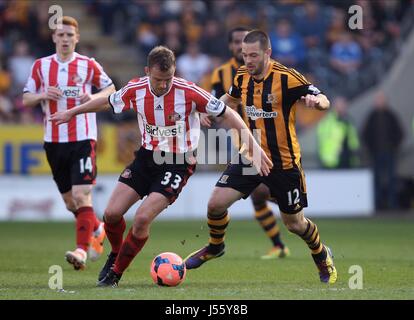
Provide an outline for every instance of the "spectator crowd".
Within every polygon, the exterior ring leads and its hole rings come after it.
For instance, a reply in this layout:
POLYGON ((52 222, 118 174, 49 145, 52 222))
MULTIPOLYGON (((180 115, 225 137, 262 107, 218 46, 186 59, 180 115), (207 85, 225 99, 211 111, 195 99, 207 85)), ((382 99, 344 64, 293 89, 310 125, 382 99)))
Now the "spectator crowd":
MULTIPOLYGON (((414 1, 386 0, 369 1, 365 0, 343 1, 324 0, 316 1, 292 0, 270 0, 252 1, 222 0, 218 1, 200 0, 171 0, 167 1, 147 0, 85 0, 80 2, 89 15, 98 16, 102 34, 115 37, 122 43, 136 46, 137 57, 143 64, 145 55, 155 46, 164 43, 177 54, 177 73, 183 77, 195 82, 209 90, 209 78, 212 70, 228 58, 227 31, 233 27, 241 25, 267 31, 271 38, 273 57, 283 64, 296 68, 329 93, 345 95, 350 97, 375 84, 384 70, 392 61, 393 53, 401 40, 404 17, 410 14, 414 1), (363 8, 363 30, 351 30, 348 25, 349 16, 348 9, 355 4, 363 8)), ((2 0, 0 4, 0 122, 23 123, 42 122, 41 109, 25 110, 21 103, 21 92, 30 70, 31 65, 37 57, 48 55, 54 52, 48 25, 50 3, 46 1, 20 1, 2 0)), ((79 51, 87 47, 88 43, 81 43, 79 51)))

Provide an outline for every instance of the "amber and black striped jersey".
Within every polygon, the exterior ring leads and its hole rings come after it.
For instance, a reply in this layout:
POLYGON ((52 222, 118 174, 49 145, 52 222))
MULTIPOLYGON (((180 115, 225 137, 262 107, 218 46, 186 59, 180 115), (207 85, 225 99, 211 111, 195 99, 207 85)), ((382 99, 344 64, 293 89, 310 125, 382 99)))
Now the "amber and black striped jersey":
POLYGON ((228 92, 239 67, 239 65, 234 57, 229 60, 220 66, 215 69, 214 70, 211 77, 212 94, 219 99, 223 95, 228 92))
MULTIPOLYGON (((212 94, 218 99, 226 93, 227 93, 231 86, 232 86, 233 80, 236 75, 239 65, 234 57, 233 57, 225 63, 215 69, 212 74, 211 79, 212 94)), ((242 107, 243 106, 239 105, 236 110, 242 117, 242 107)))
POLYGON ((265 77, 260 81, 256 81, 253 77, 249 75, 245 66, 241 66, 238 70, 228 94, 232 97, 241 100, 244 110, 242 117, 247 125, 252 131, 259 130, 261 146, 266 153, 271 158, 275 168, 284 169, 289 169, 295 166, 300 166, 300 148, 296 133, 295 125, 296 102, 303 96, 310 94, 316 95, 322 92, 306 80, 304 76, 299 73, 294 69, 288 68, 271 59, 271 66, 265 77))

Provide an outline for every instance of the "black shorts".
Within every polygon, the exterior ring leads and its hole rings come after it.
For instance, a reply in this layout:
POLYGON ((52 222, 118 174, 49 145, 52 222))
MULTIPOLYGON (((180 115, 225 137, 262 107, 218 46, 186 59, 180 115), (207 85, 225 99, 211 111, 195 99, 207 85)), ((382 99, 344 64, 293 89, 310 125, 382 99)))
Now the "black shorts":
POLYGON ((246 199, 255 188, 261 183, 266 184, 269 188, 271 197, 275 198, 281 211, 288 214, 294 214, 300 211, 305 207, 307 207, 307 199, 305 177, 302 168, 298 166, 291 169, 284 170, 278 169, 272 169, 268 176, 252 175, 243 174, 243 168, 251 168, 251 166, 240 163, 238 164, 229 164, 216 184, 217 187, 229 187, 243 193, 243 198, 246 199))
POLYGON ((185 161, 179 162, 176 161, 172 164, 165 164, 167 163, 157 164, 154 160, 154 152, 141 147, 138 151, 135 152, 135 158, 131 164, 127 166, 119 177, 119 181, 129 186, 137 192, 141 198, 153 192, 157 192, 162 194, 168 198, 171 204, 177 199, 180 192, 187 182, 188 178, 193 174, 196 168, 195 160, 190 164, 185 161))
POLYGON ((53 177, 61 194, 70 191, 73 185, 84 185, 95 184, 96 174, 97 176, 96 155, 96 141, 92 140, 83 140, 83 141, 60 143, 53 143, 45 142, 44 145, 48 162, 52 171, 53 177))

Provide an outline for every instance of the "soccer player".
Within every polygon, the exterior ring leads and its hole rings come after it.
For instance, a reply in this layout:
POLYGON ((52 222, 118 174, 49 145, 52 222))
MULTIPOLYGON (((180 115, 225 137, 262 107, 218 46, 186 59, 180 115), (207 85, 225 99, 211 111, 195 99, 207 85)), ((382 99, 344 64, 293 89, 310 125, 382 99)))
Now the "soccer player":
POLYGON ((303 100, 308 107, 324 110, 329 109, 330 103, 326 96, 295 70, 286 67, 271 59, 271 48, 268 35, 260 30, 252 30, 243 38, 242 52, 245 65, 239 68, 230 91, 220 99, 234 108, 241 102, 244 107, 243 119, 251 130, 260 130, 260 144, 274 164, 269 176, 242 175, 243 164, 230 164, 217 183, 208 204, 208 223, 210 230, 209 244, 185 258, 187 270, 197 268, 207 261, 222 256, 225 248, 224 242, 225 230, 229 222, 229 216, 227 210, 233 203, 241 198, 245 198, 262 182, 269 187, 271 195, 277 199, 282 219, 288 230, 300 236, 306 243, 311 251, 313 259, 319 271, 320 281, 327 283, 336 283, 337 272, 334 266, 331 250, 321 242, 317 226, 304 216, 303 209, 307 204, 305 178, 301 163, 300 149, 295 130, 295 113, 298 100, 303 100))
MULTIPOLYGON (((95 112, 77 116, 66 125, 60 126, 44 120, 44 148, 55 182, 68 210, 76 216, 76 244, 77 248, 73 251, 67 251, 65 255, 67 261, 72 264, 75 270, 85 269, 87 257, 94 261, 102 254, 105 235, 103 224, 97 217, 92 206, 92 188, 95 183, 97 173, 96 162, 96 151, 97 129, 95 112)), ((80 104, 103 95, 106 96, 115 91, 112 81, 97 62, 92 58, 78 54, 75 49, 80 37, 78 23, 73 17, 65 16, 59 21, 62 27, 54 30, 52 36, 56 49, 56 53, 50 56, 37 59, 32 67, 30 76, 24 89, 23 104, 27 107, 33 107, 41 103, 46 118, 58 111, 69 110, 80 104), (91 95, 91 89, 92 85, 101 90, 98 94, 91 95)))
MULTIPOLYGON (((269 252, 260 258, 265 259, 282 258, 290 255, 290 252, 281 239, 279 226, 277 224, 276 218, 270 206, 268 206, 267 201, 270 197, 269 188, 262 182, 250 195, 255 212, 255 217, 271 241, 273 245, 269 252)), ((242 41, 244 37, 248 32, 248 29, 243 27, 236 27, 229 32, 228 40, 232 58, 228 61, 214 70, 211 79, 213 89, 212 93, 218 98, 224 95, 230 88, 237 71, 240 66, 244 64, 242 53, 242 41)), ((208 127, 211 125, 211 120, 204 116, 201 116, 201 123, 208 127)), ((242 104, 238 104, 236 110, 242 118, 243 114, 242 104)))
POLYGON ((122 275, 134 258, 142 249, 149 236, 150 225, 157 215, 174 202, 195 170, 195 156, 200 130, 200 125, 198 112, 211 114, 229 127, 240 130, 244 129, 247 134, 242 142, 247 143, 249 154, 261 155, 256 158, 255 166, 261 174, 268 174, 272 163, 254 139, 244 122, 237 113, 210 94, 192 83, 174 76, 176 65, 174 53, 166 47, 158 46, 151 50, 147 58, 147 65, 145 69, 147 76, 131 80, 127 85, 109 96, 90 101, 78 107, 51 116, 50 120, 58 124, 67 122, 74 116, 82 113, 112 109, 116 113, 132 109, 136 111, 142 139, 142 146, 135 154, 135 159, 121 174, 104 213, 105 229, 112 248, 107 260, 98 277, 98 286, 117 286, 122 275), (126 226, 123 216, 134 203, 146 197, 136 211, 133 224, 124 240, 123 236, 126 226))

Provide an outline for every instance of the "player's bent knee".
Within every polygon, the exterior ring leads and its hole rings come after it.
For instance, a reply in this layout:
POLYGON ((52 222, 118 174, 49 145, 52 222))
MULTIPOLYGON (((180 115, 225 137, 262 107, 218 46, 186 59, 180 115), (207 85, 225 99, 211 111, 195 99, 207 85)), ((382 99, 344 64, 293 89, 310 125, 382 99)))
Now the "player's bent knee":
POLYGON ((73 198, 69 191, 68 193, 62 195, 65 205, 68 211, 70 211, 75 214, 78 208, 77 209, 76 203, 73 198))
POLYGON ((72 197, 78 208, 80 207, 87 206, 91 206, 92 204, 92 187, 88 185, 84 185, 86 186, 74 186, 72 189, 72 197))
POLYGON ((109 207, 105 209, 104 214, 104 221, 107 223, 115 223, 119 221, 122 217, 122 214, 119 214, 119 212, 110 207, 109 207))
POLYGON ((211 215, 219 215, 223 213, 223 212, 227 210, 227 208, 224 204, 214 200, 210 200, 208 204, 208 214, 211 215))
POLYGON ((139 214, 141 215, 137 215, 134 220, 134 226, 135 226, 139 228, 142 226, 148 226, 151 222, 151 220, 147 215, 143 214, 139 214))
POLYGON ((307 221, 304 216, 303 212, 302 210, 294 214, 288 214, 281 211, 281 216, 284 223, 287 229, 291 232, 295 234, 300 235, 304 233, 306 229, 307 225, 307 221))
POLYGON ((294 220, 292 221, 285 221, 285 225, 288 230, 293 233, 298 235, 303 234, 303 233, 306 228, 306 227, 301 220, 294 220))
POLYGON ((144 215, 140 215, 135 217, 132 230, 134 237, 138 238, 142 238, 147 236, 148 235, 149 225, 150 225, 152 220, 148 216, 144 215))
POLYGON ((73 200, 74 202, 78 208, 80 207, 87 206, 89 202, 87 197, 84 195, 80 193, 74 193, 73 196, 73 200))

